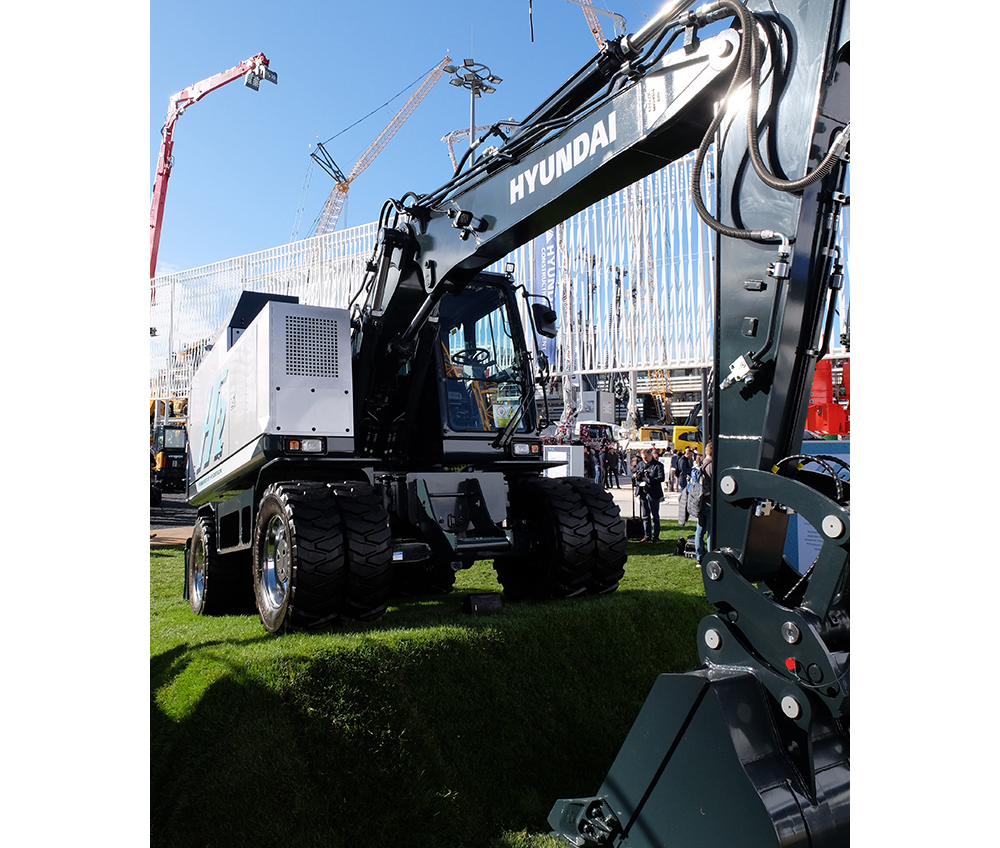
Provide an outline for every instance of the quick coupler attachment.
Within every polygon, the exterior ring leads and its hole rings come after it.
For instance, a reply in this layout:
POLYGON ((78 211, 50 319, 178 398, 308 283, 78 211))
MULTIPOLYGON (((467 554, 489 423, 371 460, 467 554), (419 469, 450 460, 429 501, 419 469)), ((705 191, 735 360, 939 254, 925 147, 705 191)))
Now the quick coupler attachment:
POLYGON ((569 799, 558 802, 551 812, 548 821, 557 835, 576 848, 595 848, 613 845, 616 838, 622 834, 622 827, 607 801, 601 797, 582 799, 569 799))

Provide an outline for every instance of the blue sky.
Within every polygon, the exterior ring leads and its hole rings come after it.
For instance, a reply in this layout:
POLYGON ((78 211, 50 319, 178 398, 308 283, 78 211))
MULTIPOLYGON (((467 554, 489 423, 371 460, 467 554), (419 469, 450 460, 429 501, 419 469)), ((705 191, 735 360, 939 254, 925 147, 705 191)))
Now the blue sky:
MULTIPOLYGON (((307 237, 332 187, 332 179, 316 165, 303 195, 315 142, 321 141, 345 174, 405 102, 423 76, 447 55, 457 64, 467 57, 486 64, 503 82, 476 102, 476 124, 524 117, 598 50, 581 7, 563 0, 533 0, 534 42, 530 38, 528 0, 476 4, 461 0, 315 4, 292 0, 277 7, 222 1, 155 0, 150 5, 150 72, 149 189, 151 194, 163 123, 170 95, 262 52, 278 75, 278 86, 263 83, 257 93, 235 80, 192 106, 178 119, 174 132, 174 165, 167 194, 158 261, 158 273, 187 269, 289 242, 302 204, 298 238, 307 237), (331 138, 398 94, 387 106, 327 144, 331 138)), ((434 189, 450 177, 451 165, 442 135, 469 126, 469 93, 449 84, 444 76, 371 166, 352 184, 338 229, 374 221, 385 198, 434 189)), ((627 19, 629 31, 636 31, 661 7, 661 0, 619 0, 609 8, 627 19)), ((613 32, 611 19, 600 16, 606 35, 613 32)))

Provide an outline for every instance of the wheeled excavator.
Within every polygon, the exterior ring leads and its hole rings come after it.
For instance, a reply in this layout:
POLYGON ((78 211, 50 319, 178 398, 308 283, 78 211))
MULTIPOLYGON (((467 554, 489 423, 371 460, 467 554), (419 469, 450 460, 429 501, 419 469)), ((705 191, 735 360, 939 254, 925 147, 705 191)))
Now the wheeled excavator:
MULTIPOLYGON (((572 846, 842 846, 849 842, 849 470, 832 458, 804 457, 800 451, 813 371, 829 347, 844 261, 836 240, 849 157, 850 0, 714 0, 705 4, 671 3, 636 32, 614 38, 511 131, 507 121, 476 139, 448 182, 430 194, 407 193, 383 206, 376 246, 349 310, 305 306, 279 296, 246 293, 200 371, 192 395, 188 499, 202 509, 188 551, 186 594, 201 614, 254 602, 267 630, 307 628, 378 616, 398 575, 416 575, 446 588, 454 571, 477 559, 493 559, 506 596, 555 598, 614 591, 624 570, 624 532, 616 509, 584 480, 544 478, 530 358, 514 302, 531 296, 508 275, 483 272, 511 251, 593 203, 694 150, 697 213, 716 233, 714 372, 706 431, 714 448, 710 548, 700 564, 711 612, 696 633, 702 665, 688 674, 660 675, 603 784, 592 795, 557 801, 548 820, 554 834, 572 846), (793 512, 811 525, 822 541, 815 560, 798 572, 783 557, 786 526, 793 512), (707 153, 715 145, 715 198, 706 200, 701 189, 707 153)), ((533 331, 554 332, 552 305, 537 301, 525 310, 533 331)))

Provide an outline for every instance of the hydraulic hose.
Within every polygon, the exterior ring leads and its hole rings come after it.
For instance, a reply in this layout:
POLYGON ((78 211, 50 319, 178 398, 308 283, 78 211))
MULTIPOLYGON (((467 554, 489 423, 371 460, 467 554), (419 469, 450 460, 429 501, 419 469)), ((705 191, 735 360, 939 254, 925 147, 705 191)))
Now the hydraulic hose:
MULTIPOLYGON (((750 90, 747 124, 749 154, 753 169, 764 184, 777 191, 796 192, 827 176, 843 155, 850 138, 850 124, 839 134, 823 160, 815 170, 796 180, 784 180, 773 175, 768 169, 760 152, 758 121, 760 90, 761 45, 756 32, 757 22, 755 16, 739 0, 716 0, 689 14, 692 19, 702 21, 721 10, 729 10, 738 18, 743 35, 737 69, 726 95, 727 99, 749 76, 750 90)), ((765 242, 780 240, 782 235, 769 230, 746 230, 728 226, 715 218, 708 212, 701 195, 701 176, 707 151, 725 115, 720 108, 697 151, 693 170, 694 202, 700 218, 713 230, 726 237, 765 242)))
POLYGON ((754 171, 764 184, 777 191, 790 192, 800 191, 826 176, 843 155, 850 138, 850 123, 847 124, 816 169, 799 179, 787 180, 779 178, 769 171, 760 152, 759 145, 758 111, 761 82, 759 72, 761 63, 760 44, 757 37, 749 38, 751 50, 751 75, 750 79, 751 91, 748 109, 748 131, 749 153, 754 171))
MULTIPOLYGON (((751 12, 737 0, 716 0, 688 14, 692 22, 707 22, 709 16, 726 9, 738 18, 743 35, 735 73, 723 101, 730 97, 755 71, 752 63, 757 54, 753 46, 756 42, 756 21, 751 12)), ((771 230, 748 230, 727 226, 710 214, 702 198, 701 177, 707 152, 726 113, 720 108, 707 130, 696 153, 692 174, 694 203, 699 216, 705 224, 722 236, 737 239, 770 242, 783 237, 771 230)))

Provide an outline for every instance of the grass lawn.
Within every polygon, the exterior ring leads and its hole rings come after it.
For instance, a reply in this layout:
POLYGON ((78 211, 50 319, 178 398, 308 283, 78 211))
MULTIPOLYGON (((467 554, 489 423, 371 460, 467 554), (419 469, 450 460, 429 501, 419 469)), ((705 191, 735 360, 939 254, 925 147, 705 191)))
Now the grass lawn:
POLYGON ((415 846, 534 848, 558 844, 547 835, 546 817, 556 800, 596 793, 658 673, 689 670, 698 664, 695 638, 698 621, 710 611, 694 560, 672 556, 675 538, 693 531, 664 520, 659 546, 629 544, 629 560, 620 589, 613 595, 562 602, 505 604, 499 615, 476 617, 461 612, 466 593, 501 591, 488 562, 459 573, 453 593, 410 598, 390 607, 381 622, 317 634, 267 635, 255 616, 195 618, 182 598, 183 550, 178 546, 151 549, 151 757, 151 846, 415 846))

